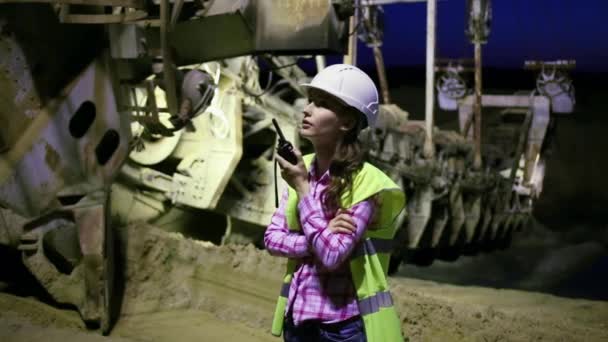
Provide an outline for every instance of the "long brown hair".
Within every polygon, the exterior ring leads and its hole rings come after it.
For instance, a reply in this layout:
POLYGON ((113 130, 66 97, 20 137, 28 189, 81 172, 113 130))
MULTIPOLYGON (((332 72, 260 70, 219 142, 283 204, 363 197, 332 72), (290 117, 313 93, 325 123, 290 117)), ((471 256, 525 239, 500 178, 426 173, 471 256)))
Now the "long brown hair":
POLYGON ((353 178, 363 165, 365 153, 358 139, 359 131, 363 128, 366 123, 359 111, 352 107, 345 107, 343 114, 354 116, 356 123, 353 128, 346 133, 333 158, 329 167, 330 177, 330 184, 326 189, 321 199, 325 212, 333 217, 338 209, 342 208, 341 201, 342 195, 352 196, 352 188, 353 178))

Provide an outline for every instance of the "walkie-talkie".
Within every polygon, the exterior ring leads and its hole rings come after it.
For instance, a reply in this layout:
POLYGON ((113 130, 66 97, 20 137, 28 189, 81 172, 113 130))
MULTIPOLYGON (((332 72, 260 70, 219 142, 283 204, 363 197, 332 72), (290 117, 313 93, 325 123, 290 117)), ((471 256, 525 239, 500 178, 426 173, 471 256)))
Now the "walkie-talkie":
MULTIPOLYGON (((290 142, 286 140, 279 126, 277 121, 273 117, 272 121, 279 136, 278 144, 277 148, 277 152, 283 159, 287 160, 290 164, 296 165, 298 161, 297 157, 293 151, 293 146, 290 142)), ((274 171, 275 189, 275 207, 279 206, 278 190, 277 175, 277 160, 275 159, 274 171)))
POLYGON ((294 165, 298 163, 297 157, 293 151, 293 146, 290 142, 286 140, 279 126, 277 121, 273 117, 272 121, 279 136, 278 144, 277 148, 277 152, 281 157, 289 162, 294 165))

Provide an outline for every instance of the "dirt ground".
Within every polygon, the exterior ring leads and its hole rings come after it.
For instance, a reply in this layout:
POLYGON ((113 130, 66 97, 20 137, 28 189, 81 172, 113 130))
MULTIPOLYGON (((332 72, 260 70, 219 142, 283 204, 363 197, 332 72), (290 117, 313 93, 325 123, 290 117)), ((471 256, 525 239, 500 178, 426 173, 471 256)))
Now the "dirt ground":
MULTIPOLYGON (((285 261, 250 246, 219 246, 192 240, 145 225, 136 225, 123 230, 121 239, 125 255, 124 276, 125 284, 120 317, 109 338, 85 329, 76 310, 58 309, 31 298, 24 298, 0 292, 0 341, 7 341, 170 341, 280 341, 268 333, 285 261)), ((401 317, 403 332, 412 341, 608 341, 608 302, 562 298, 540 293, 489 288, 448 285, 402 277, 391 278, 392 293, 401 317)))

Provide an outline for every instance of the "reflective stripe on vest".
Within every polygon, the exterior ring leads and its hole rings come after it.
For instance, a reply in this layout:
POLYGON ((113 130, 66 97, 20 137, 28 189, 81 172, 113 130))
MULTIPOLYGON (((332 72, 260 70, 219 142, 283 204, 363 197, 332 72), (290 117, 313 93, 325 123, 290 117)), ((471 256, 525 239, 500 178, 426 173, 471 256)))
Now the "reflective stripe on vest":
POLYGON ((394 241, 391 239, 368 238, 355 249, 352 253, 351 258, 353 259, 361 256, 365 254, 370 255, 381 253, 391 253, 394 246, 394 241))
POLYGON ((379 311, 381 308, 385 308, 393 306, 393 301, 390 292, 386 291, 384 292, 379 292, 372 296, 363 299, 358 302, 359 306, 359 310, 361 315, 368 315, 379 311))
POLYGON ((282 287, 281 288, 280 294, 281 296, 286 298, 288 297, 291 283, 291 279, 289 282, 283 283, 282 287))

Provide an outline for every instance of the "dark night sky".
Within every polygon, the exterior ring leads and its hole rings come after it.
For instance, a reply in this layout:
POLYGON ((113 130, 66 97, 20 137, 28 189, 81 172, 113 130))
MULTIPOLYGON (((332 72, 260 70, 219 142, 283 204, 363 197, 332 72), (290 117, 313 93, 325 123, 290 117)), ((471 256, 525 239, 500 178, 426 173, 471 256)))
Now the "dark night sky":
MULTIPOLYGON (((521 69, 526 59, 576 59, 578 71, 598 72, 608 72, 608 0, 493 0, 492 5, 493 13, 490 37, 483 49, 484 67, 521 69)), ((385 36, 383 50, 387 66, 408 66, 423 65, 425 60, 426 3, 385 5, 385 36)), ((437 57, 462 58, 472 58, 473 48, 464 34, 466 17, 465 0, 439 0, 437 7, 437 57)), ((369 49, 360 46, 359 65, 373 65, 373 57, 369 49)))

